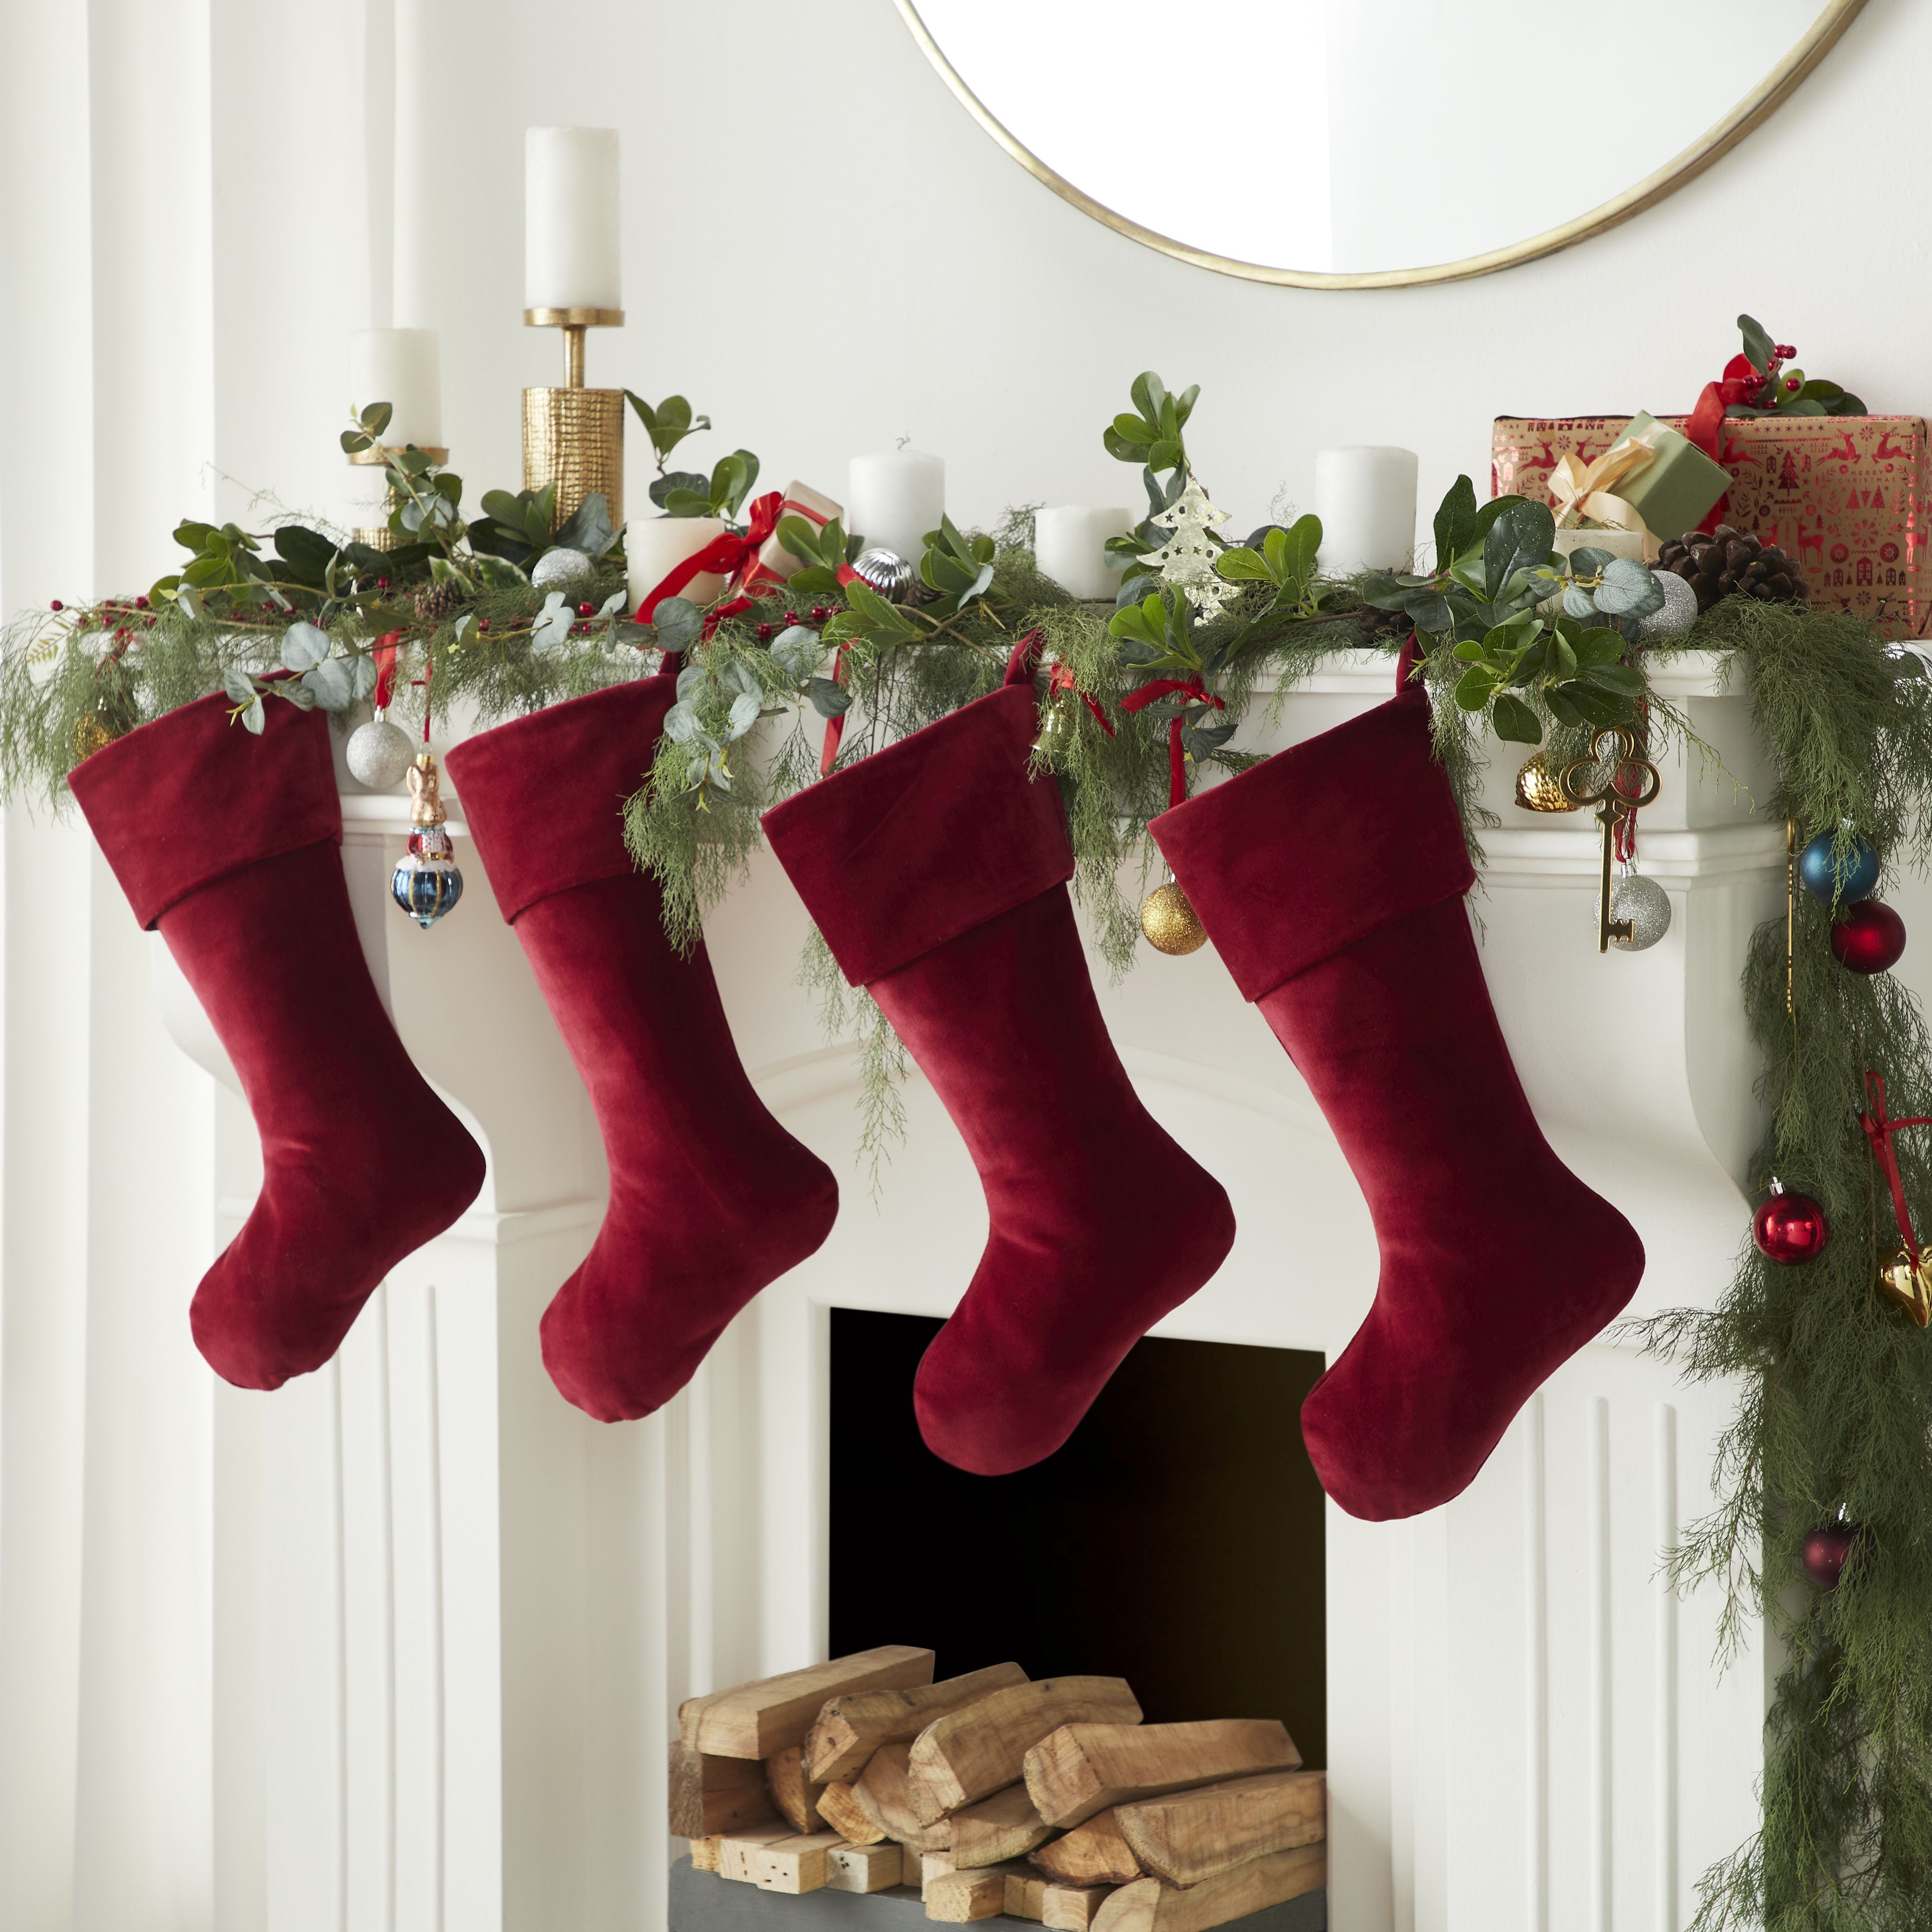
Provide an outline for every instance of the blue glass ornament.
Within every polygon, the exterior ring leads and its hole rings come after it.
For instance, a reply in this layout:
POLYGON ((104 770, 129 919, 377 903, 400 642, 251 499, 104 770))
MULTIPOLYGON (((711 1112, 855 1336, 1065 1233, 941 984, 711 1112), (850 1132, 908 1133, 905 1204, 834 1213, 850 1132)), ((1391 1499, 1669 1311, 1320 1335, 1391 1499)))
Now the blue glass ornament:
POLYGON ((1856 840, 1854 860, 1841 880, 1838 877, 1833 856, 1834 833, 1821 832, 1807 845, 1799 860, 1799 878, 1807 892, 1828 904, 1835 896, 1840 905, 1864 901, 1874 890, 1879 878, 1880 860, 1875 848, 1863 839, 1856 840))
POLYGON ((457 904, 463 891, 463 877, 453 858, 453 844, 446 830, 434 826, 411 835, 407 855, 397 865, 392 878, 392 894, 398 906, 425 931, 457 904))

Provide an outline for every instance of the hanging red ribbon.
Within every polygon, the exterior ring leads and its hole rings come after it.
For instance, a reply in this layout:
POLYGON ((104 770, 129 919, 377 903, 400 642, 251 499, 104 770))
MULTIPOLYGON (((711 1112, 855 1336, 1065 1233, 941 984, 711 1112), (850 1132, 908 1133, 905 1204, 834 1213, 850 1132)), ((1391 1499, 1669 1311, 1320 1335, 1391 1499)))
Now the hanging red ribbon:
POLYGON ((392 704, 398 672, 398 650, 404 634, 399 631, 386 633, 378 640, 371 653, 378 673, 374 696, 374 709, 378 715, 386 712, 392 704))
POLYGON ((1049 698, 1066 692, 1073 692, 1082 699, 1104 732, 1110 737, 1115 736, 1115 730, 1105 715, 1101 706, 1092 694, 1080 688, 1071 670, 1063 663, 1055 661, 1048 674, 1048 687, 1049 698))
POLYGON ((412 687, 422 688, 424 692, 424 712, 423 722, 422 742, 426 749, 430 743, 430 688, 434 669, 434 658, 426 656, 423 676, 411 681, 412 687))
POLYGON ((1892 1195, 1895 1218, 1904 1246, 1915 1257, 1918 1252, 1896 1154, 1892 1145, 1892 1136, 1899 1128, 1932 1125, 1932 1117, 1912 1117, 1894 1120, 1886 1118, 1885 1082, 1881 1076, 1869 1070, 1863 1076, 1872 1112, 1857 1116, 1892 1195))
MULTIPOLYGON (((1138 688, 1120 701, 1122 711, 1133 714, 1168 694, 1184 694, 1190 699, 1220 710, 1226 708, 1221 699, 1207 690, 1198 675, 1186 678, 1159 680, 1138 688)), ((1170 809, 1186 802, 1185 761, 1182 740, 1185 720, 1184 711, 1175 715, 1169 727, 1170 809)))

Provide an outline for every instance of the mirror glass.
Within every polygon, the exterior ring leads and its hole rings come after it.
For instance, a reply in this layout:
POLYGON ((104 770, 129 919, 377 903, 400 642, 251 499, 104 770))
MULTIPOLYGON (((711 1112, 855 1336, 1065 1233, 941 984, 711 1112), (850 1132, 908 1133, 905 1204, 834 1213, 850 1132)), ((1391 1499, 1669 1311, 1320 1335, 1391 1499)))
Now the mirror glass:
POLYGON ((1621 0, 1613 7, 1551 4, 1551 0, 1220 0, 1210 8, 1156 0, 898 0, 916 34, 988 128, 1050 185, 1142 239, 1273 280, 1431 279, 1500 251, 1526 256, 1579 237, 1560 232, 1664 175, 1692 172, 1795 82, 1838 34, 1862 0, 1621 0))

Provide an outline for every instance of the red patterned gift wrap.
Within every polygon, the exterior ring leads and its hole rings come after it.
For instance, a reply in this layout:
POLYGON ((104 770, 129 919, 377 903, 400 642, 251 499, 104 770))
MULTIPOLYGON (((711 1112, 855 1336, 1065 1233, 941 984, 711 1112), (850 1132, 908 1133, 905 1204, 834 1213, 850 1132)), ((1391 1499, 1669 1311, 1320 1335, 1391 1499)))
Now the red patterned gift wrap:
MULTIPOLYGON (((1928 439, 1925 419, 1910 416, 1773 417, 1724 420, 1720 460, 1733 480, 1720 511, 1722 520, 1779 546, 1797 561, 1810 586, 1813 608, 1845 610, 1892 635, 1921 637, 1932 628, 1932 569, 1928 564, 1928 439)), ((1628 416, 1551 419, 1497 418, 1492 437, 1492 492, 1550 502, 1548 478, 1564 454, 1574 454, 1586 466, 1616 442, 1631 419, 1628 416)), ((1684 417, 1659 418, 1681 430, 1684 417)))

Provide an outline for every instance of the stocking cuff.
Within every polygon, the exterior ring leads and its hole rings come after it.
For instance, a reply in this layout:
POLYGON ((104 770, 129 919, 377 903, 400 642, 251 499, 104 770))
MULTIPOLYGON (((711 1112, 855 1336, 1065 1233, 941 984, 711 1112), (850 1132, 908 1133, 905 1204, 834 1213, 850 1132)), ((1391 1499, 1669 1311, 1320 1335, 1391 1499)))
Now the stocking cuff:
POLYGON ((1288 750, 1154 820, 1150 830, 1245 998, 1252 1002, 1333 953, 1428 906, 1466 892, 1474 878, 1448 778, 1432 754, 1427 700, 1412 692, 1288 750))
POLYGON ((851 985, 866 984, 1070 878, 1074 865, 1058 787, 1050 778, 1029 778, 1030 751, 1039 725, 1030 682, 1008 685, 774 807, 762 821, 772 846, 851 985))
POLYGON ((512 922, 531 905, 580 885, 631 873, 635 868, 622 838, 624 802, 639 789, 650 770, 665 714, 675 699, 675 678, 659 675, 548 706, 452 746, 444 762, 504 920, 512 922))
POLYGON ((324 842, 340 843, 342 823, 326 716, 272 695, 264 699, 265 728, 258 736, 230 717, 232 701, 218 693, 182 707, 106 745, 69 773, 69 786, 143 928, 153 929, 165 912, 185 897, 246 866, 324 842))

